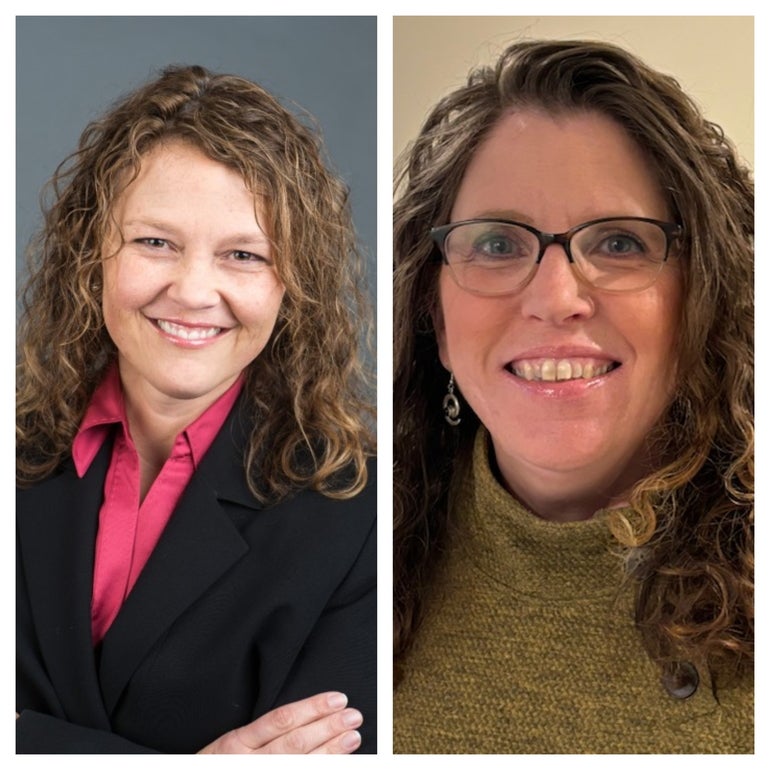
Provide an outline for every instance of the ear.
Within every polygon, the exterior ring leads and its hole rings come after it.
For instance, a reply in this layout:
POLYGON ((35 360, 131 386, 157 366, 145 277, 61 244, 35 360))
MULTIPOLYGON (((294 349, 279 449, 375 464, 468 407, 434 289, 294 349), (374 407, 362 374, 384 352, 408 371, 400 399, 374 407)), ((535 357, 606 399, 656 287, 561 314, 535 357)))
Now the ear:
POLYGON ((433 306, 431 312, 431 316, 435 333, 440 361, 446 370, 450 372, 452 371, 447 348, 446 333, 444 318, 442 309, 438 300, 433 306))

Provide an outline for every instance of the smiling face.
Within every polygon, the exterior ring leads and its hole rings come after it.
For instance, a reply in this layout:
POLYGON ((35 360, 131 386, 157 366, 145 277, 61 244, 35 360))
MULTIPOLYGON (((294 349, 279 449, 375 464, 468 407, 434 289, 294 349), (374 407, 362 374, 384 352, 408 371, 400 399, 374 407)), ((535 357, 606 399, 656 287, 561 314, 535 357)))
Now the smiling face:
MULTIPOLYGON (((682 296, 681 277, 675 257, 669 260, 652 286, 634 293, 607 293, 579 282, 560 244, 550 245, 532 280, 515 294, 481 298, 458 287, 446 266, 441 268, 436 323, 441 362, 454 374, 460 391, 491 434, 497 466, 507 486, 534 511, 547 518, 572 519, 589 517, 598 508, 623 501, 630 487, 646 473, 651 461, 644 442, 671 400, 676 372, 675 345, 682 296)), ((555 234, 585 222, 611 216, 642 217, 670 221, 670 213, 648 162, 627 134, 611 120, 597 113, 573 113, 556 117, 530 110, 503 116, 474 154, 461 184, 451 214, 451 222, 486 216, 515 220, 555 234)))
POLYGON ((164 403, 183 401, 194 404, 200 413, 236 381, 239 373, 262 352, 275 325, 284 291, 273 266, 268 238, 258 225, 254 197, 237 171, 210 159, 192 145, 175 141, 157 145, 142 160, 139 176, 119 196, 113 208, 115 229, 104 248, 103 310, 106 327, 117 348, 121 378, 128 400, 164 403))

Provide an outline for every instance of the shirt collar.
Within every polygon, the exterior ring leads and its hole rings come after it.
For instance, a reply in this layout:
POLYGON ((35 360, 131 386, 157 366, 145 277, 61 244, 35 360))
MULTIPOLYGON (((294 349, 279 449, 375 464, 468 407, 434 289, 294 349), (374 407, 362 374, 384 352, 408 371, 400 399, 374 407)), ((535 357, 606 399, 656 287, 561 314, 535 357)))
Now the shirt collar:
POLYGON ((125 435, 129 437, 124 403, 117 363, 113 363, 108 369, 104 378, 95 391, 87 408, 83 419, 73 442, 72 454, 77 474, 81 479, 85 474, 109 434, 111 425, 120 424, 125 435))

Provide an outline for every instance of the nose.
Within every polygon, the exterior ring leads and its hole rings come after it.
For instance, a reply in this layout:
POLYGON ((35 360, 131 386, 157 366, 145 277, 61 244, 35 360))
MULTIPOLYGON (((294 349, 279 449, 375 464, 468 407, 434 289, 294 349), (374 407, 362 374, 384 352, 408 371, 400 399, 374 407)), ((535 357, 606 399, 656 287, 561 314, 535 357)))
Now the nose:
POLYGON ((525 317, 535 318, 557 324, 561 324, 572 319, 589 318, 594 312, 594 303, 589 289, 580 281, 571 264, 563 245, 555 243, 547 247, 533 277, 521 292, 522 311, 525 317))
POLYGON ((203 252, 198 251, 184 254, 177 264, 167 291, 168 297, 185 309, 200 309, 215 306, 219 301, 219 291, 217 285, 217 273, 213 258, 203 252))

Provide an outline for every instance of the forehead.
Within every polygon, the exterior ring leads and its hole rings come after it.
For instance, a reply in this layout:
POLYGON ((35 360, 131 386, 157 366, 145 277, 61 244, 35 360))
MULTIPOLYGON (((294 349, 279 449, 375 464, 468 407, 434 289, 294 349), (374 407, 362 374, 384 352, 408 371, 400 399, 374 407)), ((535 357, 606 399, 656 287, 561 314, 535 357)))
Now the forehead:
POLYGON ((589 219, 605 216, 645 216, 662 219, 667 215, 665 200, 650 162, 639 146, 618 123, 597 112, 573 112, 552 114, 537 110, 518 110, 502 115, 471 158, 459 188, 452 211, 453 220, 510 212, 518 218, 546 229, 566 229, 589 219))
POLYGON ((223 226, 230 222, 255 226, 264 219, 259 197, 250 190, 239 171, 207 156, 202 150, 187 142, 175 140, 157 144, 141 157, 137 172, 118 193, 113 204, 113 214, 118 220, 140 216, 167 217, 180 222, 193 224, 203 217, 211 224, 218 219, 223 226))
POLYGON ((144 195, 155 195, 164 194, 174 187, 179 194, 186 194, 191 191, 195 192, 204 186, 211 187, 217 186, 229 196, 240 194, 252 197, 241 174, 230 166, 212 159, 199 148, 188 142, 177 140, 158 142, 140 157, 137 171, 120 193, 118 198, 130 198, 139 189, 144 195))

